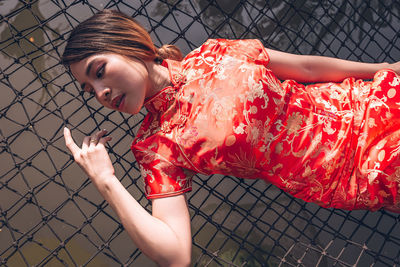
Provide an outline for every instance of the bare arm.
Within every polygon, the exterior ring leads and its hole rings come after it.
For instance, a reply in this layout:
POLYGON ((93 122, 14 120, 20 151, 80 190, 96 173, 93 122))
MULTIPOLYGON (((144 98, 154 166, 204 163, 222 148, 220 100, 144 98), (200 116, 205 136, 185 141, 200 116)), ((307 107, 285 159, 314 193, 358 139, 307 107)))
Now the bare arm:
POLYGON ((90 178, 93 183, 102 195, 118 215, 125 229, 131 238, 140 250, 161 266, 189 266, 191 257, 191 243, 190 218, 185 195, 181 195, 153 200, 153 210, 151 215, 133 198, 114 175, 114 169, 105 147, 105 143, 111 139, 110 137, 103 137, 106 132, 102 131, 98 132, 94 139, 100 140, 97 142, 91 142, 89 137, 85 137, 81 149, 76 145, 72 138, 69 130, 65 127, 64 134, 67 147, 73 155, 75 160, 90 178))
POLYGON ((366 63, 358 62, 323 56, 303 55, 299 55, 282 52, 270 49, 266 49, 270 57, 270 62, 268 66, 278 78, 283 80, 292 79, 301 82, 339 82, 348 77, 354 77, 358 79, 371 79, 378 70, 387 68, 392 69, 399 74, 400 72, 400 62, 391 64, 387 63, 366 63))
POLYGON ((105 186, 99 186, 98 189, 117 214, 129 235, 134 242, 142 252, 162 266, 187 266, 190 264, 191 252, 191 243, 190 220, 186 199, 184 194, 171 197, 157 199, 153 200, 152 216, 137 202, 114 176, 109 180, 105 186))

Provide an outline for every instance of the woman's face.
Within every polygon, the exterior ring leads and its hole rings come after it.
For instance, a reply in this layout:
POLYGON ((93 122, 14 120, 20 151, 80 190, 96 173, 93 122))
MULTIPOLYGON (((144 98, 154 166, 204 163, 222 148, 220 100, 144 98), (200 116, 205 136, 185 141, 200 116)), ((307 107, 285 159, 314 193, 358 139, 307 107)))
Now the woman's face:
POLYGON ((103 106, 119 111, 131 114, 137 114, 143 106, 144 100, 148 96, 150 89, 149 75, 146 66, 143 62, 125 57, 117 54, 108 53, 90 56, 70 66, 72 73, 79 83, 84 91, 94 94, 96 98, 103 106))

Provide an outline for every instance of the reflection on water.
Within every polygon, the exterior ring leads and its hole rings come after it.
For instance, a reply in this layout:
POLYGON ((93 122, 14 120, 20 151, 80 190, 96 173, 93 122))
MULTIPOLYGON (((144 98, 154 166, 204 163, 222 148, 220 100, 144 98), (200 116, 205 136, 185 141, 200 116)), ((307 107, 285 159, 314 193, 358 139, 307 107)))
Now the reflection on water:
MULTIPOLYGON (((101 108, 94 101, 77 95, 79 90, 58 64, 64 35, 77 23, 102 8, 117 8, 135 17, 149 29, 157 44, 172 42, 178 44, 186 54, 209 38, 258 38, 271 48, 304 54, 313 53, 370 61, 392 61, 400 58, 398 39, 400 4, 393 4, 390 9, 378 0, 370 0, 367 5, 361 0, 348 1, 344 0, 333 1, 299 0, 288 4, 283 1, 198 0, 188 1, 171 0, 157 1, 69 1, 67 7, 63 1, 40 0, 10 3, 0 2, 0 14, 5 17, 0 28, 0 53, 4 59, 0 60, 2 98, 0 98, 2 151, 0 155, 0 212, 7 213, 0 218, 0 259, 7 258, 10 265, 18 266, 48 261, 52 266, 81 265, 89 261, 92 266, 112 266, 116 264, 147 266, 151 263, 137 252, 125 232, 121 232, 114 215, 66 152, 60 131, 67 118, 77 141, 97 128, 107 128, 114 138, 110 151, 119 177, 135 198, 148 205, 142 194, 141 183, 136 181, 139 175, 128 147, 143 115, 127 116, 101 108), (13 244, 22 244, 15 253, 13 244), (42 219, 50 214, 52 218, 47 221, 42 219), (391 51, 384 54, 382 47, 391 51)), ((273 187, 265 191, 265 184, 260 182, 256 193, 237 186, 233 179, 216 177, 202 178, 213 191, 197 185, 189 196, 192 207, 194 244, 193 259, 199 266, 232 263, 240 266, 245 263, 249 266, 276 266, 283 257, 289 257, 293 265, 299 264, 297 260, 314 263, 320 255, 303 260, 305 254, 329 248, 332 257, 340 257, 336 252, 343 245, 346 233, 359 231, 342 219, 345 215, 292 200, 273 187), (236 199, 231 203, 226 203, 215 195, 236 199), (340 245, 330 245, 332 239, 340 245)), ((365 243, 372 252, 379 254, 383 243, 373 239, 355 239, 352 234, 346 236, 355 244, 365 243)), ((381 216, 379 212, 360 217, 367 236, 376 234, 365 225, 381 216)), ((319 261, 320 266, 331 265, 327 256, 319 261)), ((345 251, 356 251, 353 256, 362 255, 348 244, 345 251)), ((386 216, 386 223, 392 226, 391 216, 386 216)), ((354 257, 348 256, 350 264, 354 257)))

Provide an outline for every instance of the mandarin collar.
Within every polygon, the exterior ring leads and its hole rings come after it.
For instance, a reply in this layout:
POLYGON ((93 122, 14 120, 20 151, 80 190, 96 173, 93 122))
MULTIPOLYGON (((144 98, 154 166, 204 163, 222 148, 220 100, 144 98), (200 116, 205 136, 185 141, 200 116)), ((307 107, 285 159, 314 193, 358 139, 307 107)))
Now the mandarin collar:
POLYGON ((171 82, 172 85, 166 87, 161 90, 153 96, 149 98, 145 101, 144 105, 148 112, 155 113, 165 112, 174 102, 176 94, 181 86, 186 83, 186 76, 184 75, 181 62, 167 59, 162 62, 161 66, 168 68, 171 82))

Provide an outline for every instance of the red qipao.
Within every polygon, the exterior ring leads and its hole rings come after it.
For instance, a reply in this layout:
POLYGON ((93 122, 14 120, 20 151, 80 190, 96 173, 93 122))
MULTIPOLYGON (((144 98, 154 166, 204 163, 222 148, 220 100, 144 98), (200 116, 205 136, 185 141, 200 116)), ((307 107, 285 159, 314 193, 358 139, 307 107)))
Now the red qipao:
POLYGON ((132 145, 132 149, 137 160, 144 180, 146 196, 151 199, 176 195, 191 190, 191 180, 194 173, 230 175, 243 178, 262 179, 277 186, 295 197, 323 206, 350 210, 357 209, 375 210, 383 208, 400 213, 400 79, 392 70, 380 70, 371 82, 349 78, 340 83, 324 83, 304 85, 291 80, 280 82, 268 68, 269 56, 259 40, 210 40, 187 55, 182 62, 167 60, 162 64, 169 69, 172 84, 144 103, 148 113, 132 145))

